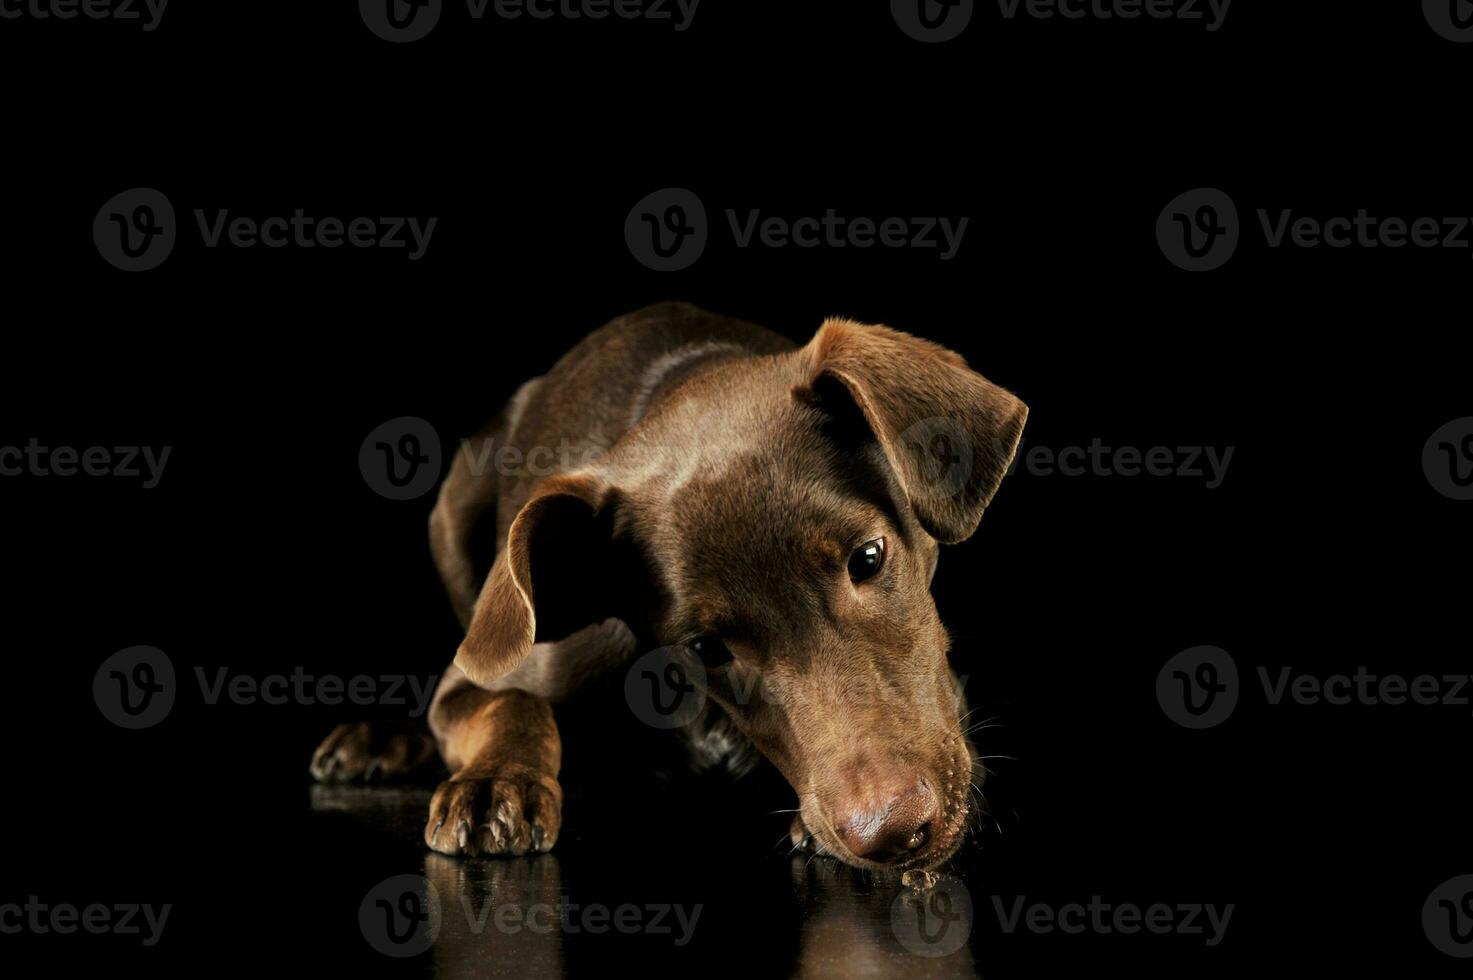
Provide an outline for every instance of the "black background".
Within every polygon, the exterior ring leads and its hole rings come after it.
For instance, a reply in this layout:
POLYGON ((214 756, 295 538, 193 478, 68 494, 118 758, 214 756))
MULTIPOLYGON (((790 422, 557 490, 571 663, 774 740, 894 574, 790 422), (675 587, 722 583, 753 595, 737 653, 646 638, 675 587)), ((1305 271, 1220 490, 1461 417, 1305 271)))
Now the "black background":
MULTIPOLYGON (((1467 287, 1472 250, 1268 249, 1255 211, 1469 216, 1462 98, 1473 48, 1439 39, 1415 5, 1236 2, 1217 33, 1196 23, 1005 21, 986 3, 959 40, 925 46, 899 32, 885 4, 704 1, 687 32, 645 22, 470 21, 455 3, 427 40, 391 46, 366 31, 353 4, 173 3, 155 33, 113 22, 0 21, 5 108, 5 361, 0 444, 173 446, 162 483, 30 476, 0 478, 7 595, 3 901, 173 903, 158 946, 119 936, 0 936, 0 946, 67 968, 416 970, 369 951, 357 929, 357 901, 383 876, 421 869, 417 830, 311 811, 306 763, 318 739, 363 708, 204 705, 192 672, 438 673, 458 639, 423 539, 432 496, 393 503, 366 487, 355 460, 365 434, 396 415, 423 416, 450 439, 470 432, 589 329, 651 301, 682 298, 804 339, 831 313, 890 324, 946 343, 1031 405, 1025 446, 1235 446, 1226 480, 1014 474, 974 539, 947 552, 934 590, 972 700, 1007 725, 981 734, 995 754, 997 818, 964 863, 978 915, 970 956, 987 977, 1110 964, 1151 975, 1227 975, 1259 963, 1450 976, 1463 967, 1426 941, 1419 910, 1434 886, 1473 869, 1466 807, 1469 707, 1267 706, 1255 671, 1444 673, 1468 670, 1463 553, 1473 511, 1430 488, 1419 460, 1429 434, 1468 411, 1467 287), (203 249, 188 213, 196 207, 251 215, 438 216, 429 252, 203 249), (1045 901, 1236 903, 1224 943, 1208 949, 1199 937, 1003 935, 990 896, 1045 901), (962 251, 735 248, 721 213, 821 214, 828 207, 853 216, 969 216, 962 251), (88 692, 101 660, 135 643, 168 651, 185 684, 173 714, 155 729, 125 733, 101 717, 88 692), (1188 275, 1163 259, 1153 229, 1165 202, 1199 185, 1226 189, 1243 214, 1243 245, 1222 270, 1188 275), (103 201, 136 185, 164 191, 187 226, 162 268, 130 276, 101 260, 89 230, 103 201), (1197 733, 1172 724, 1156 702, 1155 677, 1169 656, 1200 643, 1227 648, 1244 674, 1244 698, 1228 723, 1197 733), (622 227, 633 202, 667 185, 694 189, 713 216, 712 243, 691 269, 656 274, 630 257, 622 227)), ((803 966, 811 916, 783 858, 783 789, 760 778, 728 799, 569 793, 569 835, 558 851, 564 887, 584 900, 705 902, 695 942, 679 951, 646 936, 569 941, 567 968, 784 974, 803 966)))

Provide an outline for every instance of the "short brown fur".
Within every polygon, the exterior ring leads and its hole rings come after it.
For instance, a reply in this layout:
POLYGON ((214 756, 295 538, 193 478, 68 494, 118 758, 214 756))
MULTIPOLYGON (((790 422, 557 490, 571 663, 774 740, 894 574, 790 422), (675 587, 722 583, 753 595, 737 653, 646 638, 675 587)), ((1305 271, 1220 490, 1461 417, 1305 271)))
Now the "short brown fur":
MULTIPOLYGON (((971 536, 1012 461, 1028 411, 1020 400, 975 372, 954 351, 888 328, 832 318, 802 348, 760 327, 679 304, 660 304, 617 319, 587 337, 542 377, 529 382, 454 461, 431 520, 431 549, 466 634, 431 708, 431 729, 452 777, 435 793, 424 837, 442 853, 521 853, 553 846, 561 820, 561 743, 549 706, 657 645, 686 662, 731 724, 783 773, 799 797, 793 837, 860 867, 933 867, 954 853, 969 815, 976 755, 961 725, 963 698, 947 660, 949 641, 929 592, 940 547, 971 536), (478 474, 472 462, 488 445, 521 451, 560 446, 557 466, 478 474), (845 563, 856 546, 883 537, 885 561, 872 580, 852 582, 845 563), (701 671, 686 645, 697 636, 720 636, 733 659, 701 671), (476 542, 489 527, 495 553, 478 554, 476 542)), ((313 771, 321 778, 355 778, 375 752, 370 734, 338 731, 319 750, 313 771)), ((399 775, 411 749, 394 743, 399 775)))

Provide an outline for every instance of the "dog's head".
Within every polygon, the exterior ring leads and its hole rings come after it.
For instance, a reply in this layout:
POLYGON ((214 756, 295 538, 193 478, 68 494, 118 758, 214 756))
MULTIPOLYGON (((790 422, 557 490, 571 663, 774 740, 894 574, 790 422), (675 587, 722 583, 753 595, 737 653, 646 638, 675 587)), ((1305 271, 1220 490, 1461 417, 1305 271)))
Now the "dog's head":
POLYGON ((517 516, 488 579, 456 663, 484 683, 513 670, 533 644, 611 615, 623 619, 648 642, 677 649, 709 694, 798 792, 803 822, 823 848, 855 866, 892 868, 934 866, 952 855, 964 834, 974 759, 961 724, 962 697, 947 661, 949 641, 929 592, 940 545, 969 538, 1010 465, 1028 412, 1021 401, 968 368, 962 357, 935 344, 883 327, 830 319, 807 346, 783 355, 712 361, 687 378, 593 467, 547 479, 517 516))

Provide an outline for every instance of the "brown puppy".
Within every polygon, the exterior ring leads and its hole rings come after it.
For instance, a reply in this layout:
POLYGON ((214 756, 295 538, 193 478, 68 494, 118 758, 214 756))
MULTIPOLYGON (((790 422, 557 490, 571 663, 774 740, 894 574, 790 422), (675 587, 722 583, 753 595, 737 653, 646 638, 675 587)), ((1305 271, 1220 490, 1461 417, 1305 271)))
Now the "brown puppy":
MULTIPOLYGON (((935 866, 956 851, 968 816, 975 755, 961 726, 962 698, 946 657, 949 641, 928 591, 940 548, 971 536, 1012 460, 1028 411, 1021 401, 969 369, 957 353, 885 327, 829 319, 802 348, 762 328, 680 304, 661 304, 617 319, 586 338, 543 376, 525 384, 498 418, 457 454, 431 519, 431 548, 466 635, 430 709, 431 729, 452 776, 433 797, 425 841, 440 853, 520 853, 551 848, 559 831, 561 743, 550 707, 590 680, 657 646, 688 665, 723 718, 692 725, 687 733, 698 753, 720 754, 747 739, 786 776, 801 802, 792 833, 855 866, 892 869, 935 866)), ((428 753, 413 737, 343 726, 320 747, 312 769, 321 779, 406 773, 428 753)))

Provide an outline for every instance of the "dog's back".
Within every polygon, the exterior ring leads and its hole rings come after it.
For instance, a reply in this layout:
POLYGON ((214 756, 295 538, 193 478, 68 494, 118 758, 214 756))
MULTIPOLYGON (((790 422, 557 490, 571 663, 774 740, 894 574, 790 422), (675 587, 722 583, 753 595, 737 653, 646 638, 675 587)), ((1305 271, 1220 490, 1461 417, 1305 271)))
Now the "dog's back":
POLYGON ((478 591, 512 520, 542 480, 593 461, 620 440, 662 396, 697 367, 715 360, 785 352, 795 348, 795 343, 757 324, 714 314, 687 303, 666 302, 623 315, 589 334, 542 376, 527 381, 486 428, 464 442, 452 464, 431 519, 431 550, 460 622, 467 626, 478 591))

